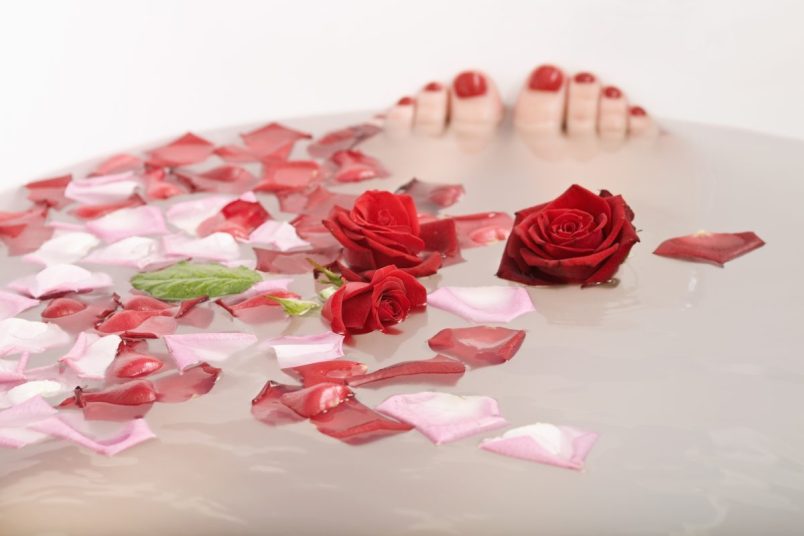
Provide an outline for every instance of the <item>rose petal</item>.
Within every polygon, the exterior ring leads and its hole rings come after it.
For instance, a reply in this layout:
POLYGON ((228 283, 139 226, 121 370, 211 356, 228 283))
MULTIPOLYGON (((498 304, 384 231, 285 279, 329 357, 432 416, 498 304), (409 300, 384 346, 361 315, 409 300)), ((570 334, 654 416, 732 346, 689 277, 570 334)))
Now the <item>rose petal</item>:
POLYGON ((121 209, 97 219, 87 222, 86 228, 107 242, 113 242, 133 236, 144 236, 164 234, 168 232, 160 209, 155 206, 140 206, 138 207, 121 209))
POLYGON ((442 287, 428 295, 428 304, 460 316, 467 320, 475 322, 509 322, 521 315, 535 310, 529 295, 526 290, 518 287, 496 286, 487 286, 483 287, 442 287))
POLYGON ((260 203, 250 195, 242 196, 222 207, 218 213, 200 223, 195 232, 200 236, 205 236, 217 232, 224 232, 232 234, 235 238, 245 239, 261 225, 270 219, 270 215, 260 203))
POLYGON ((28 191, 27 197, 32 202, 54 208, 58 210, 71 203, 65 196, 65 189, 72 179, 71 174, 62 176, 39 180, 27 183, 25 186, 28 191))
POLYGON ((102 337, 91 333, 81 332, 70 351, 59 359, 59 361, 76 372, 79 378, 102 379, 106 376, 106 370, 116 357, 121 341, 120 337, 116 335, 110 335, 102 337))
POLYGON ((71 210, 70 214, 80 219, 93 219, 98 218, 122 209, 135 207, 144 205, 145 201, 140 196, 135 194, 124 200, 116 202, 103 204, 91 205, 83 205, 71 210))
POLYGON ((226 145, 215 148, 214 153, 226 162, 228 163, 237 164, 259 162, 259 157, 251 151, 242 147, 234 145, 226 145))
POLYGON ((176 319, 171 316, 170 312, 162 311, 149 311, 121 310, 113 313, 109 316, 96 327, 98 332, 110 334, 118 334, 123 337, 132 338, 156 338, 173 334, 176 330, 178 325, 176 319))
POLYGON ((93 176, 99 176, 123 173, 130 171, 139 171, 143 166, 143 160, 137 156, 126 154, 117 154, 108 158, 99 164, 91 174, 93 176))
POLYGON ((16 294, 0 290, 0 320, 4 320, 16 316, 24 311, 36 306, 40 303, 39 300, 33 299, 16 294))
POLYGON ((268 381, 257 396, 252 401, 251 413, 258 420, 271 426, 301 421, 303 418, 280 401, 281 397, 287 393, 299 390, 301 387, 281 384, 272 381, 268 381))
POLYGON ((295 227, 284 221, 270 220, 265 222, 254 230, 249 236, 248 243, 252 244, 268 246, 272 249, 284 252, 289 250, 310 247, 310 243, 300 238, 297 233, 295 227))
POLYGON ((142 417, 148 413, 157 399, 156 393, 152 383, 147 380, 138 379, 119 384, 108 386, 98 390, 87 390, 77 387, 72 396, 59 403, 59 408, 80 408, 86 420, 124 421, 142 417))
POLYGON ((9 255, 13 256, 31 252, 38 248, 53 235, 53 228, 46 225, 48 206, 35 206, 30 209, 18 212, 8 212, 0 213, 0 240, 6 245, 9 255))
POLYGON ((174 403, 183 402, 206 394, 213 388, 222 370, 205 362, 200 364, 187 368, 183 372, 170 374, 156 379, 152 382, 157 393, 157 401, 165 403, 174 403))
POLYGON ((356 182, 378 178, 385 178, 391 175, 382 165, 378 160, 359 151, 355 150, 338 151, 331 156, 331 161, 334 166, 333 180, 344 183, 351 182, 356 182))
POLYGON ((346 384, 348 378, 362 375, 367 372, 367 366, 359 362, 348 360, 334 359, 336 360, 321 361, 285 369, 282 370, 292 376, 299 379, 304 386, 311 386, 320 383, 335 383, 346 384))
POLYGON ((510 234, 515 220, 510 215, 500 212, 487 212, 482 213, 451 217, 455 224, 460 247, 467 248, 482 246, 497 242, 506 240, 510 234))
POLYGON ((169 260, 161 251, 159 242, 153 238, 138 236, 132 236, 110 244, 94 251, 82 259, 82 263, 107 265, 112 266, 130 266, 141 270, 151 265, 165 262, 169 260))
POLYGON ((456 379, 463 375, 465 371, 464 363, 442 355, 438 355, 430 359, 400 362, 374 371, 366 374, 347 377, 345 382, 351 386, 356 387, 375 382, 399 378, 403 378, 408 381, 408 376, 432 375, 452 375, 456 379))
POLYGON ((249 333, 229 332, 231 333, 197 333, 166 335, 164 339, 171 356, 175 360, 178 370, 183 371, 193 365, 205 361, 216 363, 223 361, 235 354, 251 346, 257 342, 256 336, 249 333))
POLYGON ((282 336, 266 340, 259 347, 264 348, 272 348, 275 354, 280 368, 285 369, 338 358, 343 356, 343 336, 329 331, 320 334, 300 336, 282 336))
POLYGON ((411 425, 390 419, 362 404, 354 398, 350 398, 326 412, 314 416, 310 419, 316 426, 319 432, 338 439, 350 444, 361 444, 387 436, 411 430, 411 425))
POLYGON ((163 168, 156 167, 149 170, 142 177, 145 183, 146 190, 145 194, 147 198, 161 200, 166 199, 185 194, 189 192, 189 188, 176 182, 176 178, 174 174, 168 172, 163 168))
POLYGON ((23 383, 12 388, 6 393, 8 401, 13 405, 19 405, 30 399, 38 396, 44 398, 52 398, 62 395, 70 390, 69 388, 62 383, 51 380, 34 380, 23 383))
POLYGON ((436 213, 441 209, 449 207, 457 203, 464 194, 465 190, 463 186, 459 184, 443 184, 426 182, 415 178, 398 188, 395 193, 400 194, 406 194, 412 197, 419 211, 432 214, 436 213))
POLYGON ((176 234, 164 236, 162 242, 165 254, 169 256, 220 261, 234 260, 240 258, 240 248, 233 236, 227 233, 217 232, 204 237, 196 239, 176 234))
POLYGON ((109 275, 101 272, 91 272, 78 266, 67 264, 55 264, 45 268, 37 274, 17 279, 9 284, 10 288, 35 298, 46 298, 69 292, 83 292, 112 286, 112 280, 109 275))
POLYGON ((319 383, 314 385, 282 394, 279 398, 280 402, 301 416, 307 418, 315 416, 334 408, 349 398, 353 397, 352 391, 345 385, 338 383, 319 383))
POLYGON ((729 233, 718 233, 700 232, 692 235, 673 238, 666 240, 659 245, 654 254, 667 257, 697 262, 708 262, 722 267, 727 262, 761 247, 766 243, 753 232, 729 233))
POLYGON ((382 127, 369 123, 364 123, 337 130, 329 133, 311 143, 307 148, 310 155, 316 158, 325 159, 337 152, 352 149, 360 143, 382 131, 382 127))
POLYGON ((294 145, 298 140, 309 139, 313 136, 306 133, 295 130, 274 122, 247 133, 241 134, 241 137, 248 148, 252 152, 261 159, 271 156, 286 158, 290 155, 294 145))
POLYGON ((107 377, 121 379, 136 379, 149 376, 162 369, 164 365, 163 361, 153 356, 143 354, 127 352, 129 353, 122 353, 115 359, 112 362, 107 369, 107 377))
POLYGON ((300 190, 305 188, 322 177, 321 165, 314 161, 289 161, 279 158, 273 158, 263 162, 263 171, 262 180, 254 187, 254 191, 262 191, 273 192, 287 190, 300 190))
POLYGON ((176 177, 189 187, 191 191, 229 193, 238 195, 255 188, 256 178, 247 169, 234 165, 225 165, 200 173, 184 171, 176 171, 176 177))
POLYGON ((164 167, 175 167, 188 165, 202 162, 212 155, 215 147, 212 143, 191 133, 186 133, 185 135, 165 145, 149 151, 150 160, 149 161, 152 165, 164 167))
POLYGON ((435 444, 446 443, 505 426, 507 422, 501 417, 497 403, 493 398, 482 396, 462 396, 446 393, 426 392, 391 396, 375 409, 381 412, 413 426, 435 444))
POLYGON ((29 428, 33 430, 54 437, 65 439, 103 455, 112 456, 150 439, 156 437, 148 426, 144 419, 135 419, 125 423, 117 434, 109 438, 97 439, 87 436, 68 423, 64 416, 58 416, 33 424, 29 428))
POLYGON ((62 264, 69 264, 77 261, 83 258, 94 248, 101 243, 94 235, 84 232, 61 232, 57 231, 53 237, 43 243, 36 251, 26 254, 23 258, 28 261, 38 263, 43 265, 62 264))
POLYGON ((225 297, 218 300, 224 308, 231 307, 250 299, 267 294, 274 294, 278 292, 288 292, 288 288, 293 279, 285 278, 280 279, 267 279, 257 283, 243 293, 225 297))
POLYGON ((73 179, 66 187, 64 197, 83 204, 92 205, 115 203, 129 199, 139 187, 140 183, 133 172, 128 171, 123 173, 78 179, 73 179))
POLYGON ((4 410, 0 410, 0 446, 18 448, 47 439, 48 434, 31 429, 32 426, 46 421, 56 415, 57 411, 40 396, 35 396, 4 410))
POLYGON ((508 456, 564 468, 579 470, 583 468, 585 458, 599 436, 595 433, 587 432, 569 426, 557 426, 545 423, 537 423, 508 430, 501 436, 485 439, 478 446, 482 449, 508 456))
POLYGON ((198 227, 201 223, 219 213, 221 209, 236 198, 229 196, 211 196, 189 201, 181 202, 173 204, 166 212, 167 221, 173 226, 186 232, 191 235, 195 235, 198 227))
POLYGON ((301 251, 283 252, 254 247, 254 251, 257 258, 257 270, 266 272, 284 274, 295 274, 312 272, 314 268, 308 260, 312 260, 318 264, 324 266, 329 265, 340 257, 342 249, 339 245, 330 247, 316 248, 301 251))
POLYGON ((437 352, 463 360, 472 366, 476 367, 499 364, 508 361, 517 353, 525 338, 526 333, 522 330, 515 330, 502 327, 479 326, 462 328, 447 328, 440 331, 428 340, 429 347, 437 352))
POLYGON ((27 352, 32 353, 38 353, 43 352, 51 348, 67 344, 70 340, 69 335, 56 325, 17 318, 8 318, 0 321, 0 356, 4 356, 27 352))

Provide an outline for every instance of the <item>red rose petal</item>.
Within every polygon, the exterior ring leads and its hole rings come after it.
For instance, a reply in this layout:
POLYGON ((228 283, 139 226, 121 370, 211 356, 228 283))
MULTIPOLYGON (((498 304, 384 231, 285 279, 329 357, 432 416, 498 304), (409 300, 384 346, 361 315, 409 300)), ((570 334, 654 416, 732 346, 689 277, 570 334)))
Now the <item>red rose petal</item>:
POLYGON ((87 309, 87 305, 79 300, 71 298, 57 298, 52 300, 51 300, 41 314, 42 318, 51 319, 61 318, 78 313, 87 309))
POLYGON ((245 148, 233 145, 225 145, 215 149, 214 153, 226 162, 228 163, 237 164, 258 162, 259 160, 258 156, 251 151, 245 148))
POLYGON ((252 232, 270 218, 270 215, 258 201, 250 201, 242 199, 237 199, 224 206, 219 213, 204 221, 197 228, 198 235, 202 237, 218 232, 227 232, 236 238, 247 239, 252 232))
POLYGON ((185 369, 182 373, 177 372, 156 379, 152 381, 157 394, 157 401, 165 403, 174 403, 183 402, 208 393, 213 388, 222 370, 203 361, 202 363, 185 369))
POLYGON ((171 305, 156 298, 144 295, 135 295, 124 303, 123 308, 127 310, 136 311, 144 311, 157 312, 164 311, 171 308, 171 305))
POLYGON ((449 259, 460 260, 460 249, 455 222, 451 219, 443 219, 421 224, 419 236, 425 243, 425 251, 434 251, 439 253, 444 257, 449 259))
POLYGON ((144 380, 134 380, 121 384, 113 385, 97 391, 83 390, 79 387, 75 390, 73 397, 67 399, 60 404, 60 408, 76 407, 81 408, 87 420, 124 421, 145 416, 157 399, 157 395, 151 382, 144 380))
POLYGON ((451 218, 455 223, 458 238, 461 248, 468 248, 487 245, 496 242, 506 240, 510 233, 513 226, 514 220, 510 215, 500 212, 487 212, 453 217, 451 218))
POLYGON ((7 246, 9 256, 14 256, 32 252, 36 250, 46 241, 52 237, 53 229, 45 224, 47 219, 48 206, 39 205, 20 212, 0 212, 0 240, 7 246))
POLYGON ((53 299, 42 312, 42 317, 68 331, 76 333, 92 329, 101 321, 107 317, 118 308, 118 304, 113 297, 105 296, 85 303, 75 298, 69 297, 53 299))
POLYGON ((274 156, 286 159, 292 151, 294 144, 301 139, 309 139, 313 137, 309 134, 298 131, 274 122, 247 133, 241 134, 241 137, 249 150, 262 160, 272 156, 274 156))
POLYGON ((320 220, 326 217, 336 205, 346 210, 351 209, 355 202, 358 196, 352 194, 334 193, 319 185, 308 192, 280 192, 277 194, 280 204, 280 211, 294 213, 308 216, 314 220, 320 225, 320 220))
POLYGON ((348 360, 338 359, 332 360, 319 362, 286 369, 283 371, 294 377, 299 379, 304 386, 311 386, 320 383, 338 383, 345 384, 350 377, 365 375, 367 371, 367 366, 362 363, 348 360))
POLYGON ((441 209, 449 207, 457 203, 464 194, 465 190, 463 186, 459 184, 443 184, 426 182, 415 178, 395 190, 397 194, 405 194, 409 195, 414 199, 417 209, 423 212, 430 213, 436 213, 441 209))
POLYGON ((363 141, 383 131, 379 126, 367 123, 364 123, 344 128, 328 133, 321 138, 311 143, 307 149, 310 155, 316 158, 325 159, 330 157, 335 153, 340 151, 352 149, 363 141))
POLYGON ((311 259, 322 266, 330 264, 339 258, 342 250, 339 246, 298 251, 284 252, 254 247, 257 263, 256 269, 260 271, 281 274, 296 274, 312 272, 314 268, 307 259, 311 259))
POLYGON ((179 319, 184 317, 194 311, 196 307, 200 304, 205 302, 209 300, 209 298, 205 296, 200 297, 180 302, 179 308, 176 314, 175 313, 175 318, 179 319))
POLYGON ((322 174, 321 166, 316 161, 291 161, 275 158, 263 162, 263 173, 261 182, 254 187, 254 191, 265 191, 272 192, 290 190, 302 190, 321 178, 322 174))
POLYGON ((461 362, 443 355, 438 355, 430 359, 400 362, 377 370, 367 374, 346 377, 346 383, 350 386, 356 387, 375 382, 409 376, 428 375, 454 375, 454 381, 465 373, 465 365, 461 362))
POLYGON ((199 163, 205 160, 212 155, 215 147, 212 143, 191 133, 188 133, 183 136, 165 145, 149 151, 150 158, 149 163, 156 166, 169 168, 199 163))
POLYGON ((752 232, 728 233, 712 233, 702 232, 691 235, 673 238, 666 240, 659 245, 654 254, 667 257, 697 262, 708 262, 722 267, 727 262, 765 245, 764 241, 752 232))
POLYGON ((281 384, 272 381, 268 381, 257 396, 252 401, 251 413, 258 420, 269 425, 278 425, 301 421, 303 418, 283 404, 280 399, 284 394, 296 391, 301 387, 281 384))
POLYGON ((145 183, 145 193, 147 198, 155 200, 162 200, 171 198, 178 195, 187 194, 189 189, 173 181, 174 175, 169 173, 164 168, 155 167, 144 173, 142 177, 145 183))
POLYGON ((145 201, 140 196, 135 194, 129 198, 122 201, 104 204, 94 205, 82 205, 70 210, 70 214, 77 218, 86 220, 99 218, 103 216, 124 208, 130 208, 144 205, 145 201))
POLYGON ((522 330, 515 330, 502 327, 479 326, 462 328, 447 328, 440 331, 428 340, 429 347, 435 351, 463 360, 475 367, 499 364, 508 361, 517 353, 525 338, 526 333, 522 330))
POLYGON ((42 204, 52 208, 59 209, 73 202, 66 198, 64 194, 67 186, 72 179, 72 175, 65 175, 57 177, 30 182, 24 186, 28 191, 27 198, 34 203, 42 204))
POLYGON ((252 189, 256 181, 254 175, 244 168, 236 165, 224 165, 202 173, 197 173, 182 171, 176 171, 177 177, 190 187, 191 191, 227 193, 240 195, 252 189))
POLYGON ((141 169, 144 163, 142 159, 136 156, 128 154, 118 154, 110 157, 98 165, 89 176, 102 176, 123 173, 129 171, 136 171, 141 169))
POLYGON ((382 165, 378 160, 359 151, 355 150, 338 151, 332 155, 330 161, 334 166, 333 179, 337 182, 345 183, 352 182, 356 182, 378 178, 384 178, 391 175, 382 165))
POLYGON ((150 355, 128 352, 124 352, 119 355, 115 359, 108 367, 106 373, 108 378, 125 379, 136 379, 145 377, 151 375, 160 370, 165 366, 162 360, 150 355))
POLYGON ((387 436, 411 430, 412 426, 389 418, 362 404, 353 397, 344 401, 338 406, 311 418, 319 432, 351 444, 361 444, 387 436))
POLYGON ((169 311, 159 311, 124 310, 113 313, 96 327, 97 332, 108 334, 119 334, 124 337, 137 338, 154 338, 175 332, 176 322, 169 311))
POLYGON ((314 385, 282 394, 279 398, 280 402, 302 417, 309 418, 330 410, 354 396, 352 391, 345 385, 338 383, 319 383, 314 385))

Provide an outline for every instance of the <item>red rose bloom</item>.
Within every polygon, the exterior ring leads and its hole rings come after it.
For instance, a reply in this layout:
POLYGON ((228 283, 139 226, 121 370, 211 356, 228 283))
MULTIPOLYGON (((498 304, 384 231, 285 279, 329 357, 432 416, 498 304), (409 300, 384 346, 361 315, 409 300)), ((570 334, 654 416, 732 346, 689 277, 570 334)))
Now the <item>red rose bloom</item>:
POLYGON ((459 251, 454 221, 448 220, 438 220, 420 225, 416 208, 412 198, 407 195, 397 195, 389 192, 373 190, 365 192, 356 199, 353 208, 349 211, 337 206, 333 208, 328 219, 322 222, 344 248, 344 257, 351 270, 360 273, 369 272, 387 266, 393 265, 417 277, 434 274, 442 264, 442 256, 457 256, 459 251))
POLYGON ((509 237, 497 275, 501 278, 530 285, 543 285, 579 283, 585 286, 608 281, 613 277, 635 243, 639 241, 632 222, 634 214, 621 196, 615 196, 604 190, 599 196, 577 185, 573 185, 554 201, 517 212, 513 230, 509 237))
POLYGON ((387 266, 374 272, 369 282, 347 282, 328 299, 323 308, 322 314, 331 324, 331 329, 335 332, 343 334, 365 333, 377 330, 385 331, 389 327, 404 320, 412 309, 424 307, 427 295, 426 289, 411 275, 393 266, 387 266))

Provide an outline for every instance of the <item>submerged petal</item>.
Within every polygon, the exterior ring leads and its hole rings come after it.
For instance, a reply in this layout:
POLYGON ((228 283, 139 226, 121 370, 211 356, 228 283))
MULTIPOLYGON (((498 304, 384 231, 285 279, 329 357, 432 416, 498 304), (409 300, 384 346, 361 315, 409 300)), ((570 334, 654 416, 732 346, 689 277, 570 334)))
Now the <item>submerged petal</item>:
POLYGON ((489 451, 508 456, 564 468, 579 470, 583 468, 585 458, 598 438, 596 433, 583 431, 573 427, 565 426, 557 426, 545 423, 538 423, 508 430, 501 436, 485 439, 480 443, 480 448, 489 451))
POLYGON ((463 186, 459 184, 449 184, 431 183, 414 178, 396 190, 396 194, 406 194, 412 196, 418 211, 434 214, 441 209, 449 207, 457 203, 464 194, 465 190, 463 186))
POLYGON ((24 311, 36 306, 40 303, 39 300, 33 299, 16 294, 0 290, 0 320, 2 320, 16 316, 24 311))
POLYGON ((70 351, 59 359, 59 361, 76 372, 77 376, 81 378, 101 379, 105 377, 107 368, 115 360, 122 339, 116 335, 110 335, 101 337, 92 333, 81 332, 74 345, 70 351))
POLYGON ((447 328, 440 331, 428 340, 430 348, 443 354, 463 360, 475 367, 499 364, 508 361, 517 353, 525 338, 526 332, 522 330, 515 330, 503 327, 479 326, 460 328, 447 328))
POLYGON ((483 287, 442 287, 428 295, 428 304, 447 311, 473 322, 509 322, 521 315, 535 310, 529 295, 525 289, 519 287, 505 286, 485 286, 483 287))
POLYGON ((152 382, 157 393, 157 401, 165 403, 174 403, 186 401, 208 393, 213 388, 222 370, 205 362, 188 368, 182 372, 169 374, 153 380, 152 382))
POLYGON ((283 369, 297 367, 313 363, 335 359, 343 356, 343 336, 330 331, 319 334, 302 336, 283 336, 265 340, 260 347, 272 348, 276 356, 279 367, 283 369))
POLYGON ((727 262, 763 246, 765 242, 752 232, 728 233, 718 233, 701 232, 691 235, 673 238, 663 241, 653 253, 657 255, 689 261, 706 262, 721 266, 727 262))
POLYGON ((387 436, 411 430, 413 426, 389 418, 371 409, 354 398, 349 398, 330 410, 312 417, 311 421, 315 424, 319 432, 351 444, 361 444, 387 436))
POLYGON ((493 398, 482 396, 458 396, 451 393, 426 392, 391 396, 378 406, 377 410, 403 422, 410 424, 436 444, 446 443, 505 426, 507 422, 500 414, 497 402, 493 398))
POLYGON ((255 335, 249 333, 233 332, 225 332, 223 333, 193 333, 166 335, 164 339, 171 356, 175 360, 178 370, 183 371, 193 365, 206 361, 215 363, 220 362, 256 343, 257 339, 255 335))

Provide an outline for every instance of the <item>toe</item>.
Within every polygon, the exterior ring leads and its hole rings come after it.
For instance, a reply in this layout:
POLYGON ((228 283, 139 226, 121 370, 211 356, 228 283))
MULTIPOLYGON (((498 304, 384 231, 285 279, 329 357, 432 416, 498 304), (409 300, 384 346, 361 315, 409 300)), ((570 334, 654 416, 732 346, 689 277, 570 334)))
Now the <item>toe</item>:
POLYGON ((414 129, 417 134, 421 134, 435 136, 442 134, 446 126, 449 107, 449 93, 446 87, 442 84, 438 82, 430 82, 417 94, 414 122, 414 129))
POLYGON ((473 134, 486 132, 494 129, 501 119, 503 109, 498 90, 491 79, 483 73, 478 71, 465 71, 456 76, 451 86, 450 111, 451 126, 459 133, 473 134))
POLYGON ((571 135, 591 134, 595 132, 597 124, 600 95, 600 84, 598 80, 593 74, 586 72, 579 72, 569 81, 568 94, 568 99, 566 111, 566 120, 567 132, 571 135))
POLYGON ((542 65, 533 71, 520 92, 514 112, 514 120, 518 129, 527 132, 560 133, 563 124, 566 94, 566 85, 564 73, 558 68, 552 65, 542 65))
POLYGON ((598 132, 601 138, 614 140, 618 140, 624 138, 627 132, 628 120, 628 103, 626 97, 620 89, 614 86, 607 86, 602 89, 600 99, 598 119, 598 132))

